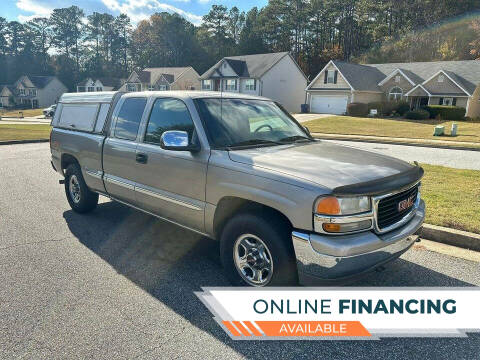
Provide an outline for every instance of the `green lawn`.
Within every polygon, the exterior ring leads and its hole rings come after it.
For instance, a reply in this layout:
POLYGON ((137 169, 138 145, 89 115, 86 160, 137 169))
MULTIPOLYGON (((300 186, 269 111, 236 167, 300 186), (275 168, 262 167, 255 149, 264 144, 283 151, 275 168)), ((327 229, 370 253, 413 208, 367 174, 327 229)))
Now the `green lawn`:
POLYGON ((458 124, 457 137, 452 137, 448 136, 434 137, 433 132, 434 125, 444 125, 446 133, 449 134, 453 121, 423 120, 392 119, 374 118, 367 118, 343 116, 331 116, 313 120, 303 123, 313 133, 322 133, 352 135, 365 135, 387 137, 399 137, 415 139, 423 139, 449 141, 455 141, 480 142, 480 122, 454 121, 458 124))
POLYGON ((0 124, 0 141, 17 140, 30 140, 45 139, 49 139, 50 131, 50 124, 0 124))
POLYGON ((43 109, 30 109, 22 110, 6 111, 2 109, 1 111, 0 109, 0 114, 1 116, 10 117, 20 117, 20 112, 22 112, 24 117, 32 117, 36 116, 43 115, 43 109))
POLYGON ((425 171, 421 192, 426 203, 427 211, 426 223, 468 231, 480 234, 480 171, 455 169, 439 166, 421 164, 425 171))

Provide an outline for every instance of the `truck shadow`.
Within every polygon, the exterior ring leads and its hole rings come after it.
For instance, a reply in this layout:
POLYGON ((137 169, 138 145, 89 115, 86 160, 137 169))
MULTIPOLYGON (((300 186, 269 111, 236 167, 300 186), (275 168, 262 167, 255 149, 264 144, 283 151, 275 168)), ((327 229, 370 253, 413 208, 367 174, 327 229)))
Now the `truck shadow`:
MULTIPOLYGON (((213 319, 212 315, 193 293, 202 287, 215 286, 230 286, 223 274, 218 254, 219 250, 218 242, 201 236, 114 202, 106 202, 99 205, 95 211, 88 215, 79 215, 70 210, 64 213, 64 218, 74 236, 84 245, 111 265, 119 274, 123 275, 198 328, 212 335, 236 351, 249 358, 293 358, 298 359, 315 357, 350 358, 355 354, 359 354, 359 341, 326 342, 322 341, 254 341, 232 341, 213 319)), ((471 334, 469 338, 433 339, 414 338, 410 339, 384 339, 380 342, 368 341, 361 341, 361 352, 364 358, 391 357, 393 346, 399 358, 447 358, 449 354, 458 358, 476 358, 480 350, 480 334, 471 334)), ((357 286, 473 286, 468 283, 455 279, 405 260, 400 259, 388 266, 384 272, 367 276, 350 285, 357 286)))

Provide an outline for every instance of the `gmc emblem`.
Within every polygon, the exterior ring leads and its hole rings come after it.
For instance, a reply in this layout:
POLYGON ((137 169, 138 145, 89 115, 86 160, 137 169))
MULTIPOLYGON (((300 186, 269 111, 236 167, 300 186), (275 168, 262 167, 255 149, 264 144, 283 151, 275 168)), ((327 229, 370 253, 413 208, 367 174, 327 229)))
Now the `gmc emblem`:
POLYGON ((408 209, 414 205, 414 202, 415 196, 413 195, 408 198, 399 202, 398 205, 398 211, 401 212, 408 209))

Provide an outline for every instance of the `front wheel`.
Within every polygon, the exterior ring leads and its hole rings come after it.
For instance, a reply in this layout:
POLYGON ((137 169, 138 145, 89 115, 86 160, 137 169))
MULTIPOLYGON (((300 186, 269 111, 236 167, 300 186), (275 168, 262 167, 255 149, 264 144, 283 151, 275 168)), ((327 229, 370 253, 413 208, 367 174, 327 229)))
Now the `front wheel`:
POLYGON ((293 247, 289 228, 283 222, 271 219, 267 221, 264 217, 254 214, 245 213, 237 215, 228 222, 222 232, 220 248, 222 262, 227 276, 232 284, 238 286, 253 286, 257 287, 270 286, 292 286, 298 284, 298 278, 293 247))
POLYGON ((99 197, 97 193, 92 192, 86 185, 79 166, 75 164, 70 164, 65 171, 65 191, 69 204, 74 211, 80 213, 86 213, 92 211, 97 206, 99 197))

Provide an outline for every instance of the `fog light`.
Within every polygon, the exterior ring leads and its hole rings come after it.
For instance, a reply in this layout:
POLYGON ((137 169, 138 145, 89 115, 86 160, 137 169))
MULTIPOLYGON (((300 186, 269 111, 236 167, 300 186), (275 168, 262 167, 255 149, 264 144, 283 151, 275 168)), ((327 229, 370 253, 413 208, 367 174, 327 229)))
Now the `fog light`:
POLYGON ((345 233, 357 231, 364 230, 371 228, 372 224, 372 220, 364 220, 356 222, 348 223, 325 223, 322 225, 324 232, 337 233, 345 233))

